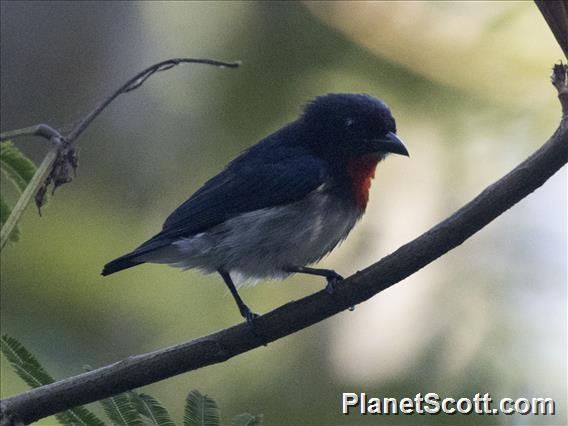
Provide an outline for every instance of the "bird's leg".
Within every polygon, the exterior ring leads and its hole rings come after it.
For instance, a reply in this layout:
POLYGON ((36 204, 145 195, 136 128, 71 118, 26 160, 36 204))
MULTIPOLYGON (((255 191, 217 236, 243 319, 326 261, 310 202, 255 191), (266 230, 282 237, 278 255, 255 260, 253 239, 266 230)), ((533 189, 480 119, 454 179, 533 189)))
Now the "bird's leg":
POLYGON ((259 315, 251 311, 249 307, 244 303, 239 294, 231 278, 229 273, 223 269, 219 269, 218 271, 225 283, 229 289, 237 305, 239 310, 242 317, 246 319, 247 323, 254 329, 254 321, 259 315))
POLYGON ((333 270, 328 269, 324 269, 312 268, 300 266, 295 266, 286 268, 286 272, 296 273, 300 273, 325 277, 327 281, 326 289, 329 294, 333 294, 334 290, 334 285, 342 281, 343 281, 343 277, 333 270))

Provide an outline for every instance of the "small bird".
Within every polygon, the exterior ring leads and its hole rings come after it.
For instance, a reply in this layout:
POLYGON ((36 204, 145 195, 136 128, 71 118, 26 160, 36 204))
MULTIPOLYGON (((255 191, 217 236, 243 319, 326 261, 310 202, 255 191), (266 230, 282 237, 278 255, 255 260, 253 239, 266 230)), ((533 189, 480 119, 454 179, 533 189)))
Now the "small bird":
POLYGON ((319 261, 344 240, 366 210, 370 186, 378 163, 390 153, 409 156, 407 149, 396 134, 396 124, 389 108, 384 102, 366 94, 338 93, 317 97, 305 106, 299 118, 252 146, 227 165, 225 169, 206 183, 167 218, 161 231, 129 253, 106 264, 102 272, 104 276, 144 263, 158 263, 186 269, 197 268, 206 273, 219 273, 234 298, 241 315, 251 324, 258 315, 252 312, 240 297, 236 287, 263 279, 283 279, 296 272, 326 277, 329 292, 343 278, 333 270, 312 268, 307 266, 319 261))

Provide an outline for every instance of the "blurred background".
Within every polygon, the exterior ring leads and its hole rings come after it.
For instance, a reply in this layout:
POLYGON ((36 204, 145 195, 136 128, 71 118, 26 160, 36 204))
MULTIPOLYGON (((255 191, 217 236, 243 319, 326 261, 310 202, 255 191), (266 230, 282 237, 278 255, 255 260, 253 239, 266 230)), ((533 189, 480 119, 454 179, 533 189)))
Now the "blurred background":
MULTIPOLYGON (((150 78, 139 90, 118 98, 80 139, 80 174, 74 182, 59 189, 39 218, 33 207, 23 216, 21 241, 1 252, 1 330, 21 340, 58 379, 80 373, 86 364, 96 367, 204 335, 241 321, 233 301, 219 277, 148 264, 103 279, 99 274, 103 265, 157 232, 168 213, 245 148, 295 118, 304 102, 327 92, 366 92, 388 102, 412 158, 392 157, 379 167, 365 218, 346 241, 319 265, 349 275, 386 255, 440 221, 528 156, 554 132, 561 112, 549 78, 551 65, 563 55, 533 2, 1 2, 1 117, 2 131, 42 122, 68 129, 106 95, 144 67, 167 58, 185 56, 244 61, 238 70, 187 64, 150 78)), ((195 388, 217 399, 225 422, 240 412, 263 413, 268 425, 331 424, 566 424, 567 390, 567 176, 565 167, 541 188, 454 251, 363 305, 287 338, 216 365, 149 386, 143 390, 157 397, 179 420, 187 391, 195 388), (375 417, 340 414, 341 392, 361 392, 384 397, 412 397, 418 392, 460 397, 489 392, 493 398, 550 397, 557 399, 557 416, 405 416, 375 417)), ((320 289, 325 284, 318 278, 303 277, 261 284, 241 293, 253 310, 264 312, 320 289)), ((27 388, 2 359, 1 397, 11 396, 27 388)), ((17 143, 37 163, 46 154, 46 142, 31 138, 17 143)))

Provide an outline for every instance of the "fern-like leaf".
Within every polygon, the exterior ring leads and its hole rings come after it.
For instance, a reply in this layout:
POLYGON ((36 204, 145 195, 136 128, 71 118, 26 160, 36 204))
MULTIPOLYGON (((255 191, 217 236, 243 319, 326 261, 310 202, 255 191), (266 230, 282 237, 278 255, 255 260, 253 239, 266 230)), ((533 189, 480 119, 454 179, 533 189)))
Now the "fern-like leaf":
POLYGON ((77 425, 92 426, 105 426, 105 423, 102 421, 91 412, 82 406, 78 406, 66 411, 59 413, 55 415, 56 418, 61 424, 73 426, 77 425))
POLYGON ((20 378, 26 382, 29 386, 33 388, 51 383, 55 380, 46 372, 35 357, 16 339, 5 334, 1 336, 0 347, 2 352, 20 378))
POLYGON ((252 415, 248 413, 244 413, 239 415, 238 415, 233 418, 231 424, 233 426, 259 426, 263 425, 263 414, 257 415, 252 415))
POLYGON ((135 406, 132 402, 127 393, 123 393, 100 401, 106 414, 112 422, 113 425, 121 426, 144 425, 144 421, 135 406))
POLYGON ((0 167, 2 171, 6 176, 20 191, 24 190, 36 171, 36 165, 29 159, 10 141, 0 143, 0 167))
POLYGON ((166 409, 161 404, 158 400, 151 396, 143 393, 139 394, 136 391, 127 392, 139 414, 141 414, 150 425, 161 426, 175 426, 175 423, 166 409))
POLYGON ((187 395, 184 416, 184 426, 220 426, 220 412, 217 403, 211 398, 206 395, 201 394, 198 390, 193 390, 187 395))
MULTIPOLYGON (((5 223, 8 219, 12 210, 6 202, 0 196, 0 228, 4 226, 5 223)), ((14 227, 10 235, 9 240, 16 243, 19 239, 19 232, 18 227, 14 227)))
MULTIPOLYGON (((33 388, 55 382, 53 379, 44 369, 34 355, 30 352, 16 339, 5 334, 0 339, 0 349, 15 371, 29 386, 33 388)), ((75 425, 104 426, 104 423, 84 407, 79 406, 56 415, 57 420, 64 425, 75 425)))
MULTIPOLYGON (((18 189, 20 193, 24 191, 29 182, 32 178, 36 170, 35 164, 29 159, 10 141, 0 142, 0 169, 3 175, 18 189)), ((4 199, 0 197, 0 228, 4 225, 8 218, 12 210, 8 203, 4 199)), ((15 226, 9 237, 9 241, 16 242, 19 238, 19 230, 15 226)))

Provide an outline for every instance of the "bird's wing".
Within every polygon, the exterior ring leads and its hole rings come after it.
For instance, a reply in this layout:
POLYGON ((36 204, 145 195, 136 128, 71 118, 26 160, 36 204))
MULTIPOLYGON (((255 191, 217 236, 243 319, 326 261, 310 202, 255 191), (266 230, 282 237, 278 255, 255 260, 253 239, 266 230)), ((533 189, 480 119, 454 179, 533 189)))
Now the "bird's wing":
POLYGON ((307 156, 293 157, 273 163, 256 164, 243 167, 229 168, 210 180, 198 191, 171 214, 164 223, 162 233, 170 234, 174 233, 180 236, 192 235, 205 230, 239 214, 265 208, 281 205, 299 200, 320 186, 324 181, 327 174, 323 162, 315 157, 307 156))
POLYGON ((143 256, 170 244, 181 238, 191 236, 204 231, 233 217, 243 213, 293 202, 301 199, 324 183, 329 176, 327 162, 296 148, 290 148, 280 142, 279 135, 276 134, 251 148, 236 159, 222 172, 208 181, 185 202, 181 205, 168 217, 159 233, 132 251, 110 262, 104 267, 102 275, 108 275, 137 265, 145 262, 143 256))
POLYGON ((278 161, 266 162, 257 161, 244 163, 238 162, 234 163, 218 175, 211 179, 185 202, 181 205, 166 219, 161 232, 137 248, 132 254, 141 255, 178 239, 202 232, 239 214, 293 202, 301 199, 324 183, 327 176, 327 167, 323 161, 310 155, 295 155, 278 161))

